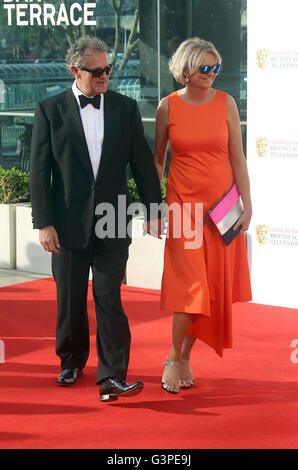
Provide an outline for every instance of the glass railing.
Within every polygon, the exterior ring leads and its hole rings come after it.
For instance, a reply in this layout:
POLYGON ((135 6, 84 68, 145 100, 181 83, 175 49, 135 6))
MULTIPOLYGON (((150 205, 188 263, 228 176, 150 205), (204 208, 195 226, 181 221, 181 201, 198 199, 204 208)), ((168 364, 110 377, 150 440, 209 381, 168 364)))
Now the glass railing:
MULTIPOLYGON (((14 167, 23 171, 28 172, 29 170, 29 160, 34 112, 10 112, 0 111, 0 166, 6 169, 14 167)), ((247 122, 241 122, 241 126, 244 150, 246 147, 246 134, 247 122)), ((145 126, 145 135, 148 127, 147 123, 154 127, 155 118, 148 118, 144 117, 142 119, 145 126)), ((152 129, 147 137, 152 146, 152 129)))
POLYGON ((23 171, 28 172, 29 170, 29 162, 31 139, 33 121, 34 113, 30 112, 22 112, 18 113, 14 112, 0 112, 0 166, 7 169, 14 167, 23 171))

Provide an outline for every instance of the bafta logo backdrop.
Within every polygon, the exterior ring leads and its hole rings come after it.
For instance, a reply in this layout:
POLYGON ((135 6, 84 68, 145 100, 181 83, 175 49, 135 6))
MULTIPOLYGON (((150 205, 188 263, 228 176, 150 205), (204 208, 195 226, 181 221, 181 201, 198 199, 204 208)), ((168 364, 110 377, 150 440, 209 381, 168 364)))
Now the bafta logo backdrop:
POLYGON ((259 157, 263 157, 267 155, 268 150, 269 146, 269 141, 267 138, 261 137, 256 139, 256 143, 257 153, 259 157))
POLYGON ((264 68, 268 65, 269 59, 269 52, 268 50, 264 48, 261 48, 257 50, 256 55, 257 63, 260 68, 264 68))
POLYGON ((269 228, 265 225, 264 225, 261 224, 256 227, 256 231, 257 239, 260 244, 265 244, 267 241, 268 240, 269 228))
POLYGON ((248 46, 247 159, 250 178, 253 209, 253 215, 248 235, 251 242, 251 277, 254 302, 259 303, 294 308, 298 308, 298 239, 298 221, 297 212, 298 190, 297 178, 298 172, 298 148, 297 125, 298 96, 293 87, 298 81, 298 45, 297 32, 298 0, 262 0, 258 2, 254 0, 248 0, 248 46))

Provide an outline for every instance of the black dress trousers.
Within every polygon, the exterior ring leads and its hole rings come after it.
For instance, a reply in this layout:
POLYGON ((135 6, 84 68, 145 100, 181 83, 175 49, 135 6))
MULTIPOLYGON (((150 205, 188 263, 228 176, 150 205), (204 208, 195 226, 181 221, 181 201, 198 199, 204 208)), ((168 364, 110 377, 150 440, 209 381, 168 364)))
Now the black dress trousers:
POLYGON ((62 369, 69 368, 84 368, 89 355, 89 328, 87 306, 87 297, 90 266, 92 270, 92 284, 97 323, 96 341, 98 358, 98 367, 96 383, 100 383, 104 379, 108 377, 120 377, 126 379, 129 358, 131 337, 128 321, 123 309, 121 299, 121 284, 124 277, 128 255, 128 244, 124 244, 116 249, 97 237, 93 229, 91 238, 86 250, 74 250, 61 247, 59 255, 52 253, 52 268, 57 290, 57 306, 56 353, 60 357, 62 369))

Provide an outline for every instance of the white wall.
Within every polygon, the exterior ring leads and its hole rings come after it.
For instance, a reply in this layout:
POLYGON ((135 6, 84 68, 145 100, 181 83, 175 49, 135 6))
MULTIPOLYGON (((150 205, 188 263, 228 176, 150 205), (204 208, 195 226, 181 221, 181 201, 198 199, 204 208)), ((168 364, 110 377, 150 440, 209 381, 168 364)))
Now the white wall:
POLYGON ((297 115, 298 105, 298 37, 297 32, 298 0, 248 0, 248 111, 247 156, 250 174, 253 205, 253 216, 249 234, 252 252, 251 262, 253 295, 253 302, 294 308, 298 308, 298 119, 297 115))

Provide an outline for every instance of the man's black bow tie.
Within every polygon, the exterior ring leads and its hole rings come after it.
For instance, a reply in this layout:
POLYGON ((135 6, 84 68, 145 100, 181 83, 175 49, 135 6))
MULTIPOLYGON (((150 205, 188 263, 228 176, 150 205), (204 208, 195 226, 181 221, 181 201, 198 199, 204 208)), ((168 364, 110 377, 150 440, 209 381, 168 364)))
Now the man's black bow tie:
POLYGON ((89 104, 92 104, 95 108, 100 109, 101 95, 97 95, 91 98, 88 97, 84 95, 79 95, 80 107, 83 108, 89 104))

